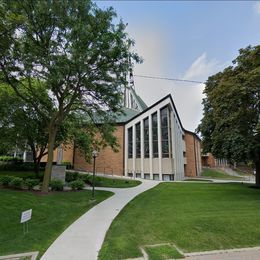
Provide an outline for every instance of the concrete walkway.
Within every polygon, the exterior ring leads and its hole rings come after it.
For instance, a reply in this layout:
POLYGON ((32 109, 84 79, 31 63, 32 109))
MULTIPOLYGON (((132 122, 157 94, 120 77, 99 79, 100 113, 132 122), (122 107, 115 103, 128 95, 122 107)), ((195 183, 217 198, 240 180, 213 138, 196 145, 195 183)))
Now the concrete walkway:
POLYGON ((190 260, 237 260, 235 259, 244 260, 259 260, 260 258, 260 247, 254 247, 252 248, 243 248, 239 249, 223 250, 219 250, 195 253, 185 254, 185 259, 190 260))
POLYGON ((100 203, 88 211, 77 220, 62 233, 47 250, 41 259, 44 260, 56 260, 60 259, 65 260, 93 260, 97 259, 98 253, 101 248, 105 235, 113 220, 128 202, 141 193, 156 186, 160 182, 149 180, 142 180, 142 184, 136 187, 120 189, 106 188, 98 188, 101 190, 107 190, 116 193, 112 197, 100 203))

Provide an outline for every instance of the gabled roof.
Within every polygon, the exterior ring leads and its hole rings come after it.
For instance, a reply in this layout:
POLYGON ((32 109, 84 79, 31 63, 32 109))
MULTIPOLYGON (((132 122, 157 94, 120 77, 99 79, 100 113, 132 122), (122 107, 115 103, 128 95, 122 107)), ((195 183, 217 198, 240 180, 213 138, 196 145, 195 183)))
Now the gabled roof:
POLYGON ((128 120, 126 123, 128 123, 132 120, 136 118, 140 115, 148 111, 165 100, 168 98, 170 98, 174 110, 180 123, 181 127, 183 130, 184 132, 185 130, 182 124, 176 108, 172 98, 171 94, 168 94, 168 95, 158 101, 149 107, 146 108, 146 109, 139 113, 135 116, 128 120))
POLYGON ((123 109, 123 113, 118 114, 116 117, 116 123, 125 123, 130 120, 134 117, 140 114, 140 112, 139 111, 124 107, 123 109))

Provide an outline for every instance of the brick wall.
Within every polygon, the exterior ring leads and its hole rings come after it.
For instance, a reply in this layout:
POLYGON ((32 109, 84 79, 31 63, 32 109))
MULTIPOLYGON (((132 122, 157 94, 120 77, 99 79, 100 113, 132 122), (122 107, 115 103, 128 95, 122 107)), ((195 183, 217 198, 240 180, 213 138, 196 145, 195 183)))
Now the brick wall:
MULTIPOLYGON (((73 145, 64 145, 62 146, 63 152, 63 157, 62 161, 66 161, 71 163, 72 165, 73 163, 73 145)), ((53 162, 56 162, 57 160, 57 149, 55 149, 54 152, 53 158, 53 162)), ((47 155, 46 155, 42 158, 41 162, 47 162, 47 155)))
POLYGON ((188 177, 195 177, 200 175, 201 169, 201 160, 200 149, 201 149, 200 145, 200 140, 192 133, 186 131, 185 134, 185 138, 184 138, 186 146, 186 157, 187 163, 185 167, 185 176, 188 177))
POLYGON ((202 162, 203 167, 209 167, 213 168, 211 167, 216 167, 215 158, 211 153, 207 153, 207 154, 202 156, 203 164, 202 162))
MULTIPOLYGON (((114 134, 117 138, 120 146, 119 148, 119 152, 113 152, 113 150, 109 147, 107 147, 100 151, 97 158, 96 159, 96 171, 100 173, 119 175, 122 176, 124 172, 124 126, 117 126, 115 131, 114 134)), ((86 163, 83 154, 82 155, 78 149, 75 150, 74 165, 74 169, 76 170, 87 171, 91 171, 92 173, 93 168, 93 164, 91 163, 86 163)))

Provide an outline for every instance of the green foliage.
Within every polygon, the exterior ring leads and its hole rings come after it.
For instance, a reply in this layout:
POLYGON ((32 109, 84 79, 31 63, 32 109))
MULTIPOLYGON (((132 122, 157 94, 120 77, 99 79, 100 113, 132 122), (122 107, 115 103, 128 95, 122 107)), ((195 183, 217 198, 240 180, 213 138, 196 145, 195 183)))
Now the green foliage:
POLYGON ((91 177, 91 175, 87 174, 79 174, 79 178, 85 183, 86 183, 90 184, 91 182, 90 183, 91 177))
POLYGON ((21 189, 23 184, 23 179, 19 177, 14 177, 9 184, 10 187, 17 189, 21 189))
MULTIPOLYGON (((34 171, 34 163, 28 162, 24 162, 22 163, 0 163, 0 172, 3 171, 34 171)), ((43 170, 45 164, 40 164, 39 169, 39 170, 43 170)))
POLYGON ((78 179, 79 177, 79 173, 77 172, 66 172, 65 181, 68 182, 74 181, 78 179))
POLYGON ((62 164, 60 165, 66 166, 66 169, 71 169, 72 167, 71 162, 69 161, 62 161, 62 164))
POLYGON ((14 157, 12 156, 0 156, 0 161, 6 162, 10 162, 13 161, 14 157))
POLYGON ((52 181, 51 179, 50 186, 53 191, 62 191, 64 186, 64 184, 62 180, 57 179, 53 179, 52 181))
POLYGON ((227 68, 222 72, 216 74, 208 78, 204 92, 207 97, 203 100, 204 110, 204 116, 197 130, 201 132, 204 152, 212 152, 215 157, 220 158, 226 158, 233 162, 244 162, 252 160, 254 161, 260 175, 260 84, 260 45, 253 47, 248 47, 239 51, 239 56, 233 61, 234 65, 227 68))
MULTIPOLYGON (((50 1, 46 0, 26 1, 16 1, 2 0, 0 8, 0 28, 2 28, 0 36, 0 66, 1 80, 13 89, 16 95, 31 108, 34 113, 46 123, 44 128, 49 139, 49 153, 53 154, 57 133, 61 132, 61 127, 68 116, 75 112, 86 117, 91 124, 91 128, 97 127, 100 119, 113 121, 115 113, 121 112, 123 88, 127 83, 126 75, 132 66, 129 58, 139 63, 140 59, 136 53, 130 52, 134 42, 125 31, 126 26, 121 20, 118 24, 114 24, 116 14, 113 8, 101 9, 95 4, 88 0, 72 1, 50 1)), ((51 167, 46 167, 43 185, 44 191, 48 191, 48 187, 52 162, 50 158, 47 163, 51 167)), ((101 143, 110 136, 101 126, 101 143)))
POLYGON ((30 190, 31 190, 37 185, 39 185, 40 181, 39 179, 26 179, 24 183, 26 187, 30 190))
POLYGON ((8 187, 11 182, 15 177, 14 176, 10 176, 6 175, 7 176, 0 176, 0 182, 4 187, 8 187))
POLYGON ((0 156, 0 161, 5 162, 10 162, 15 164, 22 163, 23 161, 23 159, 18 157, 8 156, 0 156))
POLYGON ((72 189, 73 190, 82 190, 84 188, 85 184, 83 180, 77 179, 77 180, 70 182, 69 185, 72 189))
MULTIPOLYGON (((13 176, 23 178, 24 180, 28 179, 32 179, 36 178, 36 176, 35 172, 31 171, 17 171, 13 170, 11 171, 0 171, 0 176, 13 176)), ((43 177, 43 172, 39 172, 39 179, 42 179, 43 177)))

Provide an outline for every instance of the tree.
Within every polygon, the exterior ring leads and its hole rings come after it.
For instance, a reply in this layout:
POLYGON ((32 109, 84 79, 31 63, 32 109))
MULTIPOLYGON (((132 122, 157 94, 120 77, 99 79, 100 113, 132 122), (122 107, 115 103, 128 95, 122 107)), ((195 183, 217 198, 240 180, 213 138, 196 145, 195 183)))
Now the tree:
POLYGON ((252 160, 256 168, 256 185, 260 187, 260 45, 253 47, 250 46, 244 49, 239 49, 239 56, 233 62, 234 65, 227 68, 222 72, 216 74, 208 78, 204 92, 207 97, 203 99, 204 111, 204 115, 197 130, 202 134, 203 148, 204 152, 212 152, 215 157, 222 158, 226 158, 235 162, 252 160))
POLYGON ((130 67, 129 58, 139 62, 137 54, 131 52, 130 48, 134 43, 125 32, 125 26, 121 20, 117 25, 112 24, 116 14, 112 8, 103 11, 90 1, 86 0, 71 1, 67 0, 60 1, 34 0, 14 1, 2 0, 0 7, 1 16, 0 21, 0 70, 4 76, 4 81, 12 87, 16 94, 26 102, 31 104, 39 116, 48 120, 47 128, 48 138, 48 159, 45 170, 43 184, 43 192, 48 192, 49 181, 51 172, 53 157, 53 152, 56 136, 63 122, 72 111, 85 111, 92 119, 94 114, 102 114, 107 110, 115 112, 121 111, 122 88, 126 83, 126 74, 130 67), (43 97, 36 91, 32 83, 33 79, 37 81, 38 87, 47 88, 49 97, 43 97), (25 94, 20 91, 22 86, 29 90, 25 94))
MULTIPOLYGON (((37 176, 38 175, 40 163, 43 157, 47 152, 48 137, 46 128, 47 122, 37 114, 34 108, 30 104, 26 104, 20 97, 16 96, 13 90, 10 86, 2 84, 0 90, 0 101, 1 105, 0 110, 0 142, 10 149, 8 149, 9 151, 18 148, 22 150, 27 150, 28 146, 32 152, 34 164, 34 170, 37 176)), ((69 138, 71 137, 70 130, 71 132, 70 125, 66 119, 62 125, 55 142, 54 148, 56 148, 63 143, 64 144, 71 141, 69 138)), ((46 90, 41 89, 41 95, 47 96, 46 90)), ((27 89, 19 90, 25 92, 27 89)))

